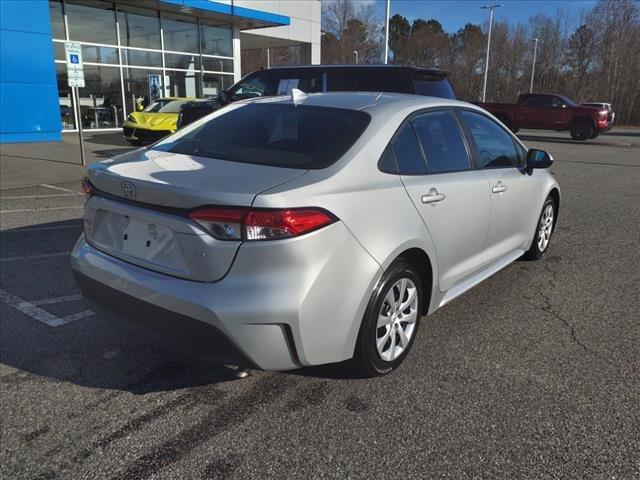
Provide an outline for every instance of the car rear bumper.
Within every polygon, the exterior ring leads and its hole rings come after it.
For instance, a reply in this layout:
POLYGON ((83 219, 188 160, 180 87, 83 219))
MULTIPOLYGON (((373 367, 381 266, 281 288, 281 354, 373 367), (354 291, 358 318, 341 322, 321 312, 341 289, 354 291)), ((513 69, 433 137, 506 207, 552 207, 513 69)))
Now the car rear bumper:
POLYGON ((220 330, 209 324, 155 305, 105 285, 78 271, 73 272, 84 299, 96 313, 112 321, 119 322, 159 343, 164 344, 173 349, 197 358, 218 363, 255 368, 255 364, 220 330))
POLYGON ((200 282, 177 278, 133 265, 104 253, 87 243, 82 235, 71 255, 72 268, 84 297, 105 318, 121 321, 157 341, 191 355, 221 363, 255 367, 267 370, 284 370, 345 360, 352 357, 360 324, 370 293, 382 272, 379 266, 361 246, 342 223, 337 223, 299 238, 272 242, 250 242, 242 245, 228 274, 217 282, 200 282))

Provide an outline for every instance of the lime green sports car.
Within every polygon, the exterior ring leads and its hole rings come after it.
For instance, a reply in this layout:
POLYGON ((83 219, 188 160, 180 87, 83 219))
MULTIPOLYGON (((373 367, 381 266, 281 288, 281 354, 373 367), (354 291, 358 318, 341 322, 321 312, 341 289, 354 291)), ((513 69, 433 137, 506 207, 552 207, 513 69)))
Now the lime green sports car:
POLYGON ((172 98, 162 98, 154 101, 141 111, 130 113, 123 125, 123 137, 133 145, 141 145, 154 142, 174 132, 177 128, 177 121, 181 105, 191 100, 187 98, 172 98))

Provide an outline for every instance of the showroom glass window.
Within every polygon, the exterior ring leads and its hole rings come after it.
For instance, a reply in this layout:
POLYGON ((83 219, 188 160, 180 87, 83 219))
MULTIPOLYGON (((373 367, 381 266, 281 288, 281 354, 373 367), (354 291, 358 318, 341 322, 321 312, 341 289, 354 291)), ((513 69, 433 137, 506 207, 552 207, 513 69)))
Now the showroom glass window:
POLYGON ((162 23, 164 42, 164 49, 168 51, 183 52, 198 53, 198 27, 195 19, 167 13, 162 13, 162 23))
POLYGON ((205 54, 232 57, 232 29, 230 25, 213 23, 203 20, 201 23, 201 53, 205 54))
POLYGON ((161 50, 161 38, 159 17, 157 11, 125 6, 118 8, 118 20, 121 46, 161 50))
POLYGON ((130 2, 126 4, 99 0, 50 0, 49 4, 61 115, 62 130, 76 129, 79 118, 86 129, 119 129, 128 114, 160 97, 166 96, 189 97, 213 97, 233 84, 233 31, 230 23, 210 19, 172 13, 153 8, 157 2, 130 2), (64 47, 65 40, 81 43, 85 70, 85 87, 79 89, 80 103, 76 105, 67 81, 64 47), (67 27, 65 31, 65 14, 67 27))
POLYGON ((60 118, 63 130, 75 129, 75 118, 73 102, 73 98, 70 87, 68 87, 65 64, 56 63, 56 72, 59 100, 60 114, 60 118))
POLYGON ((120 71, 118 67, 102 65, 88 65, 84 64, 85 88, 79 88, 81 120, 83 127, 87 129, 113 128, 122 127, 122 99, 120 75, 120 71))
POLYGON ((53 38, 58 38, 65 39, 64 18, 63 13, 62 4, 61 0, 53 1, 53 0, 49 2, 50 15, 52 30, 53 38))
POLYGON ((88 0, 65 0, 65 12, 67 16, 70 40, 74 41, 98 43, 112 45, 117 45, 116 27, 115 18, 115 11, 112 4, 107 2, 88 0))

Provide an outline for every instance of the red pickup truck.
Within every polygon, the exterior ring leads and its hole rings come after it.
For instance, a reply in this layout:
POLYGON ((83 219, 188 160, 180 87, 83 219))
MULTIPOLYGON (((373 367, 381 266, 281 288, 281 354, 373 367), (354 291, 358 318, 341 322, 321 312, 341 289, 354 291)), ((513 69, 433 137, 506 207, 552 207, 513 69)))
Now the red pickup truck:
POLYGON ((520 94, 516 104, 500 103, 478 103, 481 107, 493 114, 515 133, 521 128, 563 131, 569 131, 573 139, 584 140, 597 137, 601 132, 609 130, 611 126, 607 112, 595 107, 580 106, 572 100, 562 95, 530 93, 531 94, 520 94))

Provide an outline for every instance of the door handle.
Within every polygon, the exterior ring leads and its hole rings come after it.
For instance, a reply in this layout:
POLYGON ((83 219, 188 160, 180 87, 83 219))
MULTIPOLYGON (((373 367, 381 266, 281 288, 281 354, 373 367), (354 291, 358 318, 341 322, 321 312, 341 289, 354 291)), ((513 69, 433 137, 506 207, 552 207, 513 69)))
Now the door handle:
POLYGON ((492 187, 492 192, 495 193, 502 193, 506 191, 507 190, 507 186, 505 185, 500 181, 498 181, 496 185, 492 187))
POLYGON ((431 203, 431 204, 439 202, 445 199, 446 197, 444 193, 438 193, 437 189, 433 188, 431 188, 428 194, 422 196, 421 199, 422 203, 427 204, 431 203))

